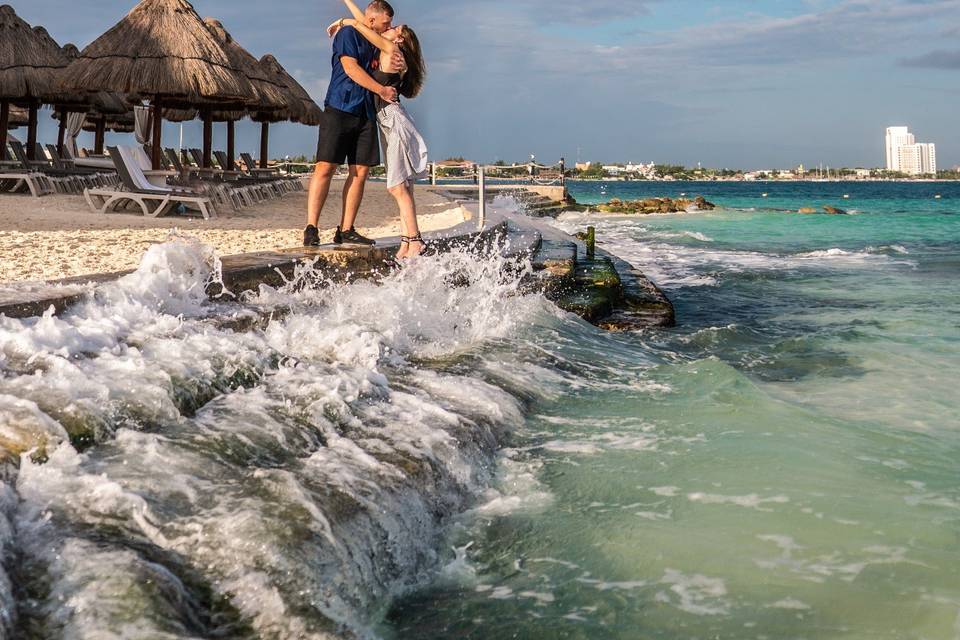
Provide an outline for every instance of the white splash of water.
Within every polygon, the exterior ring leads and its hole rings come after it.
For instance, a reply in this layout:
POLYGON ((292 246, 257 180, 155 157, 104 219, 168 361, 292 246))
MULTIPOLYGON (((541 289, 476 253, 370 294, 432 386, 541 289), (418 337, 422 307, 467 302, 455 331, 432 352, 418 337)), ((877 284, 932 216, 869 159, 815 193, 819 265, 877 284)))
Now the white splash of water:
MULTIPOLYGON (((464 251, 418 261, 377 281, 327 285, 324 289, 264 288, 245 298, 255 309, 281 312, 264 329, 238 333, 216 324, 226 308, 206 301, 205 287, 218 273, 217 259, 210 250, 185 239, 151 248, 137 272, 103 288, 64 315, 27 320, 0 319, 0 392, 11 415, 1 435, 26 449, 45 439, 47 460, 20 459, 16 541, 43 595, 25 611, 33 621, 58 620, 63 635, 87 635, 125 623, 132 637, 167 638, 229 633, 229 625, 248 625, 262 638, 319 637, 342 628, 367 636, 366 617, 394 592, 408 588, 437 568, 440 519, 465 507, 489 484, 494 452, 502 435, 522 422, 521 405, 513 396, 454 363, 494 342, 512 337, 535 317, 557 317, 542 297, 522 295, 519 284, 526 268, 464 251), (217 618, 202 594, 208 592, 226 608, 217 618), (94 446, 81 452, 65 440, 94 446)), ((532 490, 482 497, 484 508, 496 513, 513 501, 545 504, 550 496, 537 489, 533 470, 508 464, 502 487, 532 490)))

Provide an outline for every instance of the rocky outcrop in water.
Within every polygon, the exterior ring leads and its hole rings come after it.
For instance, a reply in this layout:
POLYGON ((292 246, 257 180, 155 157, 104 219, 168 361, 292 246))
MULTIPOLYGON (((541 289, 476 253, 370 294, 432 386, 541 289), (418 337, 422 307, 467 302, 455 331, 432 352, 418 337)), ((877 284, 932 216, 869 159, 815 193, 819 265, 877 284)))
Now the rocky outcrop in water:
POLYGON ((595 208, 600 212, 609 213, 634 214, 646 215, 660 213, 675 213, 708 211, 716 209, 716 205, 708 201, 701 196, 691 199, 651 198, 642 200, 624 201, 616 198, 604 204, 599 205, 595 208))
MULTIPOLYGON (((828 205, 822 206, 823 213, 831 215, 849 215, 847 211, 828 205)), ((817 214, 822 213, 814 207, 802 207, 795 212, 802 214, 817 214)))

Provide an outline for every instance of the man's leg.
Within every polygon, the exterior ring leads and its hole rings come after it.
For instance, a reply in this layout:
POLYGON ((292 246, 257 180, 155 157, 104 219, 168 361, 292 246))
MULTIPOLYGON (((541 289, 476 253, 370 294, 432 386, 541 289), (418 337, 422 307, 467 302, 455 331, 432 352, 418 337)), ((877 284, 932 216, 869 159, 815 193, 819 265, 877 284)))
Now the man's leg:
POLYGON ((366 182, 370 168, 363 165, 350 165, 348 177, 344 186, 343 195, 343 207, 340 228, 344 231, 352 230, 363 198, 366 182))
POLYGON ((337 165, 326 162, 318 162, 309 186, 307 224, 314 226, 318 226, 319 217, 327 199, 332 179, 337 169, 337 165))

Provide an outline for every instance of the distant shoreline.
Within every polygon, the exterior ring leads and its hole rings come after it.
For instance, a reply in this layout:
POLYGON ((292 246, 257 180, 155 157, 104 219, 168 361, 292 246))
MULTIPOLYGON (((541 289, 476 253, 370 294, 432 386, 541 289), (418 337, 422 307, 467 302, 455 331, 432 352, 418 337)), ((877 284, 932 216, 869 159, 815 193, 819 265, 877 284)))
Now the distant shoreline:
POLYGON ((633 179, 611 178, 602 179, 594 178, 567 178, 567 182, 587 182, 610 183, 622 182, 643 183, 683 183, 698 182, 709 183, 713 182, 732 183, 760 183, 764 184, 787 183, 913 183, 960 183, 960 179, 939 178, 935 179, 839 179, 789 179, 739 180, 727 178, 705 179, 633 179))

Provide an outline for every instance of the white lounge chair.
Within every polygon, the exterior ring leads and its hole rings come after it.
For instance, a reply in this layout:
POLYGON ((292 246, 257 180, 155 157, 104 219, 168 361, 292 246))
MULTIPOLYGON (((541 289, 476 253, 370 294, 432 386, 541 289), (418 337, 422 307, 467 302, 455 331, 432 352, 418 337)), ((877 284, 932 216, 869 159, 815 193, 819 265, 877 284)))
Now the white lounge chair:
POLYGON ((124 189, 84 189, 84 195, 91 208, 96 212, 105 213, 116 210, 121 205, 126 206, 133 202, 140 207, 144 216, 157 217, 170 213, 179 204, 199 210, 205 219, 216 217, 216 211, 211 198, 191 190, 153 185, 148 181, 132 148, 126 147, 109 147, 108 152, 114 163, 124 189))

